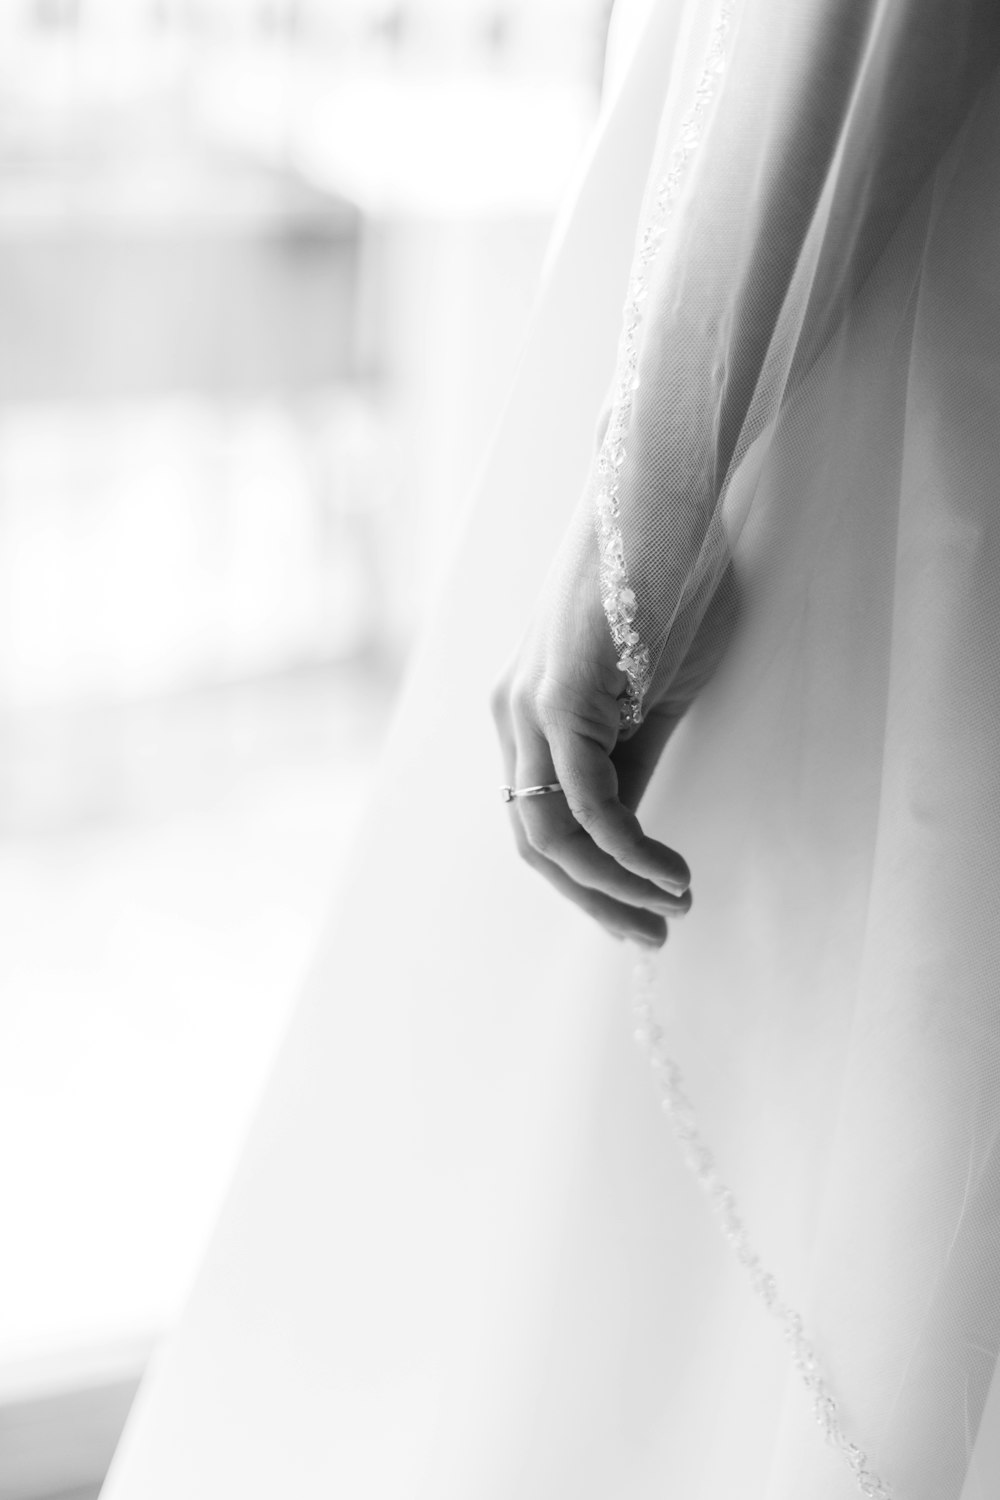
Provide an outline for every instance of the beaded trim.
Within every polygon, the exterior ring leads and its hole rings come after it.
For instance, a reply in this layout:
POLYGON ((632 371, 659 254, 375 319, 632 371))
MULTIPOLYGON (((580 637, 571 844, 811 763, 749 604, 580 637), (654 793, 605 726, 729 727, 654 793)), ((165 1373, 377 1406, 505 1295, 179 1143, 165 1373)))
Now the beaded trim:
POLYGON ((596 501, 602 604, 616 648, 621 652, 617 664, 626 677, 626 690, 619 700, 621 723, 639 725, 643 716, 643 701, 652 677, 651 651, 635 626, 639 603, 629 578, 620 523, 619 474, 626 457, 625 438, 630 420, 634 394, 639 386, 637 329, 642 319, 642 305, 648 295, 648 272, 665 233, 685 172, 701 141, 719 75, 724 69, 726 43, 738 0, 723 0, 711 37, 692 106, 682 122, 679 141, 671 153, 667 170, 657 187, 650 216, 638 243, 624 312, 611 413, 596 464, 599 477, 596 501))
POLYGON ((682 1149, 685 1161, 699 1183, 761 1302, 781 1326, 791 1350, 793 1364, 812 1399, 815 1416, 829 1443, 839 1450, 855 1478, 860 1493, 870 1500, 894 1500, 890 1489, 871 1468, 867 1455, 847 1436, 841 1424, 838 1405, 805 1331, 802 1316, 780 1298, 775 1277, 764 1267, 753 1248, 734 1195, 718 1175, 713 1158, 701 1136, 695 1111, 685 1092, 681 1071, 666 1049, 664 1029, 656 1022, 654 1011, 654 965, 644 954, 635 964, 635 1039, 646 1048, 661 1094, 661 1106, 682 1149))
MULTIPOLYGON (((738 0, 722 0, 693 102, 654 197, 652 211, 638 243, 623 318, 611 413, 597 460, 598 486, 596 501, 602 603, 613 640, 621 653, 617 664, 627 680, 620 702, 621 723, 638 725, 642 720, 644 699, 652 677, 651 652, 636 626, 639 602, 630 581, 620 523, 619 475, 626 458, 625 441, 639 379, 638 329, 648 291, 648 277, 688 167, 702 139, 708 115, 726 59, 726 46, 738 0)), ((646 1049, 659 1086, 662 1108, 681 1147, 686 1162, 700 1185, 762 1304, 782 1328, 794 1366, 812 1399, 815 1416, 828 1442, 842 1454, 865 1500, 893 1500, 891 1490, 872 1469, 867 1455, 844 1433, 838 1406, 798 1312, 781 1299, 774 1275, 764 1267, 750 1240, 733 1191, 719 1178, 712 1155, 703 1139, 680 1070, 665 1048, 665 1033, 654 1017, 654 968, 645 955, 637 962, 635 998, 636 1038, 646 1049)))

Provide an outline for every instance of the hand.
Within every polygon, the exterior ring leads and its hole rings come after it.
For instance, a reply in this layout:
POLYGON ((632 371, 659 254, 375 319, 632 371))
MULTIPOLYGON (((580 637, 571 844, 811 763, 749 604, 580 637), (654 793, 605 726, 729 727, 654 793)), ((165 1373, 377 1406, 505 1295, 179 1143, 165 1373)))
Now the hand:
POLYGON ((684 706, 672 699, 651 706, 644 722, 626 739, 621 732, 618 701, 625 685, 600 599, 596 538, 588 517, 569 538, 548 580, 537 613, 513 662, 493 693, 493 710, 509 784, 520 787, 559 781, 564 792, 513 801, 510 805, 513 832, 521 854, 529 864, 615 936, 658 946, 667 938, 667 919, 685 914, 691 906, 690 873, 680 854, 644 834, 634 811, 684 706))

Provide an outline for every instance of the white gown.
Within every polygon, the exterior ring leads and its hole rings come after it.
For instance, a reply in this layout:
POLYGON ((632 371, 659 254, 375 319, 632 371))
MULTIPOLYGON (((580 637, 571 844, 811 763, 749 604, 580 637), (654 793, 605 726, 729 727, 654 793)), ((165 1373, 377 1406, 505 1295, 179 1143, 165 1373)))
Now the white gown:
POLYGON ((105 1500, 682 1500, 985 1500, 1000 1493, 1000 924, 1000 95, 996 25, 983 5, 922 0, 751 0, 722 7, 724 48, 693 130, 691 108, 721 35, 717 8, 661 0, 604 127, 556 251, 517 384, 433 625, 417 656, 343 900, 294 1020, 192 1298, 144 1385, 105 1490, 105 1500), (648 1062, 630 1036, 631 958, 517 863, 495 785, 501 777, 486 701, 588 476, 595 418, 610 376, 649 161, 659 182, 686 130, 691 139, 658 248, 623 483, 623 530, 656 674, 675 670, 686 600, 731 585, 739 607, 724 660, 668 747, 642 808, 643 824, 686 855, 696 906, 655 965, 654 1001, 730 1205, 816 1353, 844 1441, 826 1443, 790 1346, 679 1150, 648 1062), (678 508, 662 578, 679 578, 677 597, 655 595, 656 519, 678 508), (688 504, 701 530, 678 568, 677 535, 692 536, 688 504))

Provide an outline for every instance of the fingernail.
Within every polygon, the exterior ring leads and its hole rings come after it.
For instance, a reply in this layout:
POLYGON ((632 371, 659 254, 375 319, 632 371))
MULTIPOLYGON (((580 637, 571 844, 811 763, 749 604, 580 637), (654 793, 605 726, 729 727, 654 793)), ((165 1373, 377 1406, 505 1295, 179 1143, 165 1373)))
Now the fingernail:
POLYGON ((653 902, 664 911, 668 913, 686 912, 690 907, 692 899, 690 888, 679 892, 668 890, 663 886, 659 885, 656 893, 652 898, 653 902))
POLYGON ((669 851, 671 858, 663 860, 658 873, 653 878, 659 883, 685 888, 690 883, 691 877, 690 869, 685 859, 674 851, 669 851))

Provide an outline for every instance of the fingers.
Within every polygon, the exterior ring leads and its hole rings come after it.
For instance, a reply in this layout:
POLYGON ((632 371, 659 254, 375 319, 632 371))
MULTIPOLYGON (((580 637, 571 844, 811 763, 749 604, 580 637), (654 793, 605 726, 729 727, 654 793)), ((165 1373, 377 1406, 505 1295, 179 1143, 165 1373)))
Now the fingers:
POLYGON ((664 915, 617 901, 602 892, 576 882, 557 864, 532 848, 514 803, 511 812, 515 838, 522 858, 557 890, 605 928, 615 939, 635 941, 653 947, 660 947, 667 938, 667 924, 664 915))
MULTIPOLYGON (((508 781, 514 786, 539 785, 559 780, 566 792, 515 800, 509 809, 514 833, 521 856, 557 889, 615 936, 659 947, 667 937, 667 918, 681 916, 690 909, 689 875, 684 861, 672 850, 644 835, 633 813, 618 800, 617 776, 606 751, 576 735, 557 755, 541 732, 513 713, 509 696, 502 688, 494 695, 493 708, 508 781)), ((637 769, 635 779, 645 785, 651 766, 637 769)))
MULTIPOLYGON (((622 903, 661 912, 665 915, 681 915, 689 908, 691 898, 684 892, 670 889, 628 868, 597 844, 576 818, 566 795, 552 794, 523 800, 519 804, 521 822, 533 851, 559 866, 574 882, 603 893, 622 903)), ((519 741, 516 762, 516 776, 520 785, 530 785, 558 779, 545 739, 539 733, 525 733, 519 741)))
POLYGON ((684 860, 675 850, 645 835, 634 812, 620 801, 617 774, 614 765, 602 745, 582 734, 557 730, 552 737, 550 748, 556 777, 564 788, 569 809, 577 822, 589 835, 593 843, 626 871, 676 896, 686 893, 690 883, 690 873, 684 860))

